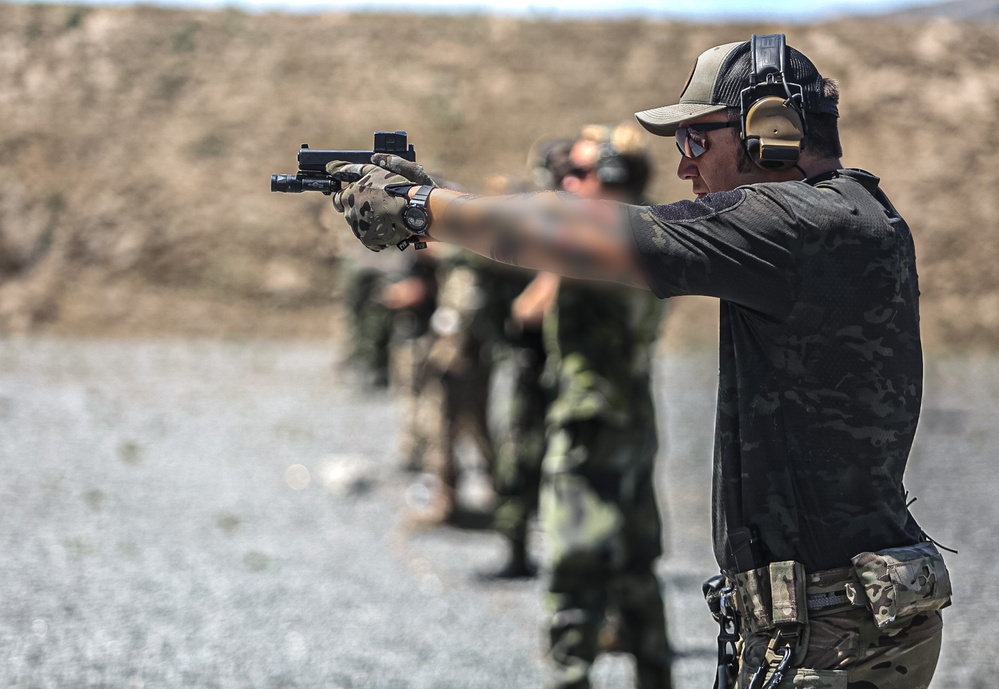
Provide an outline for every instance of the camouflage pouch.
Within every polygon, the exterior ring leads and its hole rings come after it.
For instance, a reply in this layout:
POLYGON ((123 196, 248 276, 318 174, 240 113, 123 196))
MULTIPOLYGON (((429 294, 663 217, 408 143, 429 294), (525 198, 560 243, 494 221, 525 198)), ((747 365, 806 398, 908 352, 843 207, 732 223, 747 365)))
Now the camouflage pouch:
POLYGON ((806 579, 803 565, 793 561, 772 562, 767 566, 734 575, 739 601, 740 612, 747 627, 753 633, 770 630, 783 625, 804 625, 807 621, 806 579))
MULTIPOLYGON (((883 628, 899 618, 940 609, 950 604, 952 591, 950 576, 942 557, 935 545, 931 541, 914 545, 861 553, 851 559, 878 628, 883 628)), ((853 603, 860 593, 847 589, 853 603)))
POLYGON ((806 577, 803 565, 793 561, 773 562, 768 566, 772 601, 772 621, 775 626, 790 625, 804 625, 807 621, 806 577))
POLYGON ((734 578, 737 594, 738 606, 743 622, 751 632, 755 632, 772 628, 771 613, 771 600, 769 586, 768 569, 763 567, 735 574, 734 578))

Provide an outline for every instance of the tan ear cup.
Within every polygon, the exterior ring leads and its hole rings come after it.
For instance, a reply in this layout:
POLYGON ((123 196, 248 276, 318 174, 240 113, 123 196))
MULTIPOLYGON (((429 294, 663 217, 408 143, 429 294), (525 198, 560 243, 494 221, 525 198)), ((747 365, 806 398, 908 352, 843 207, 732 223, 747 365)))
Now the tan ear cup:
POLYGON ((788 169, 796 165, 800 156, 800 147, 804 132, 800 115, 795 108, 783 98, 776 96, 768 96, 757 101, 750 107, 746 116, 745 129, 745 144, 747 152, 755 164, 767 170, 781 170, 788 169))

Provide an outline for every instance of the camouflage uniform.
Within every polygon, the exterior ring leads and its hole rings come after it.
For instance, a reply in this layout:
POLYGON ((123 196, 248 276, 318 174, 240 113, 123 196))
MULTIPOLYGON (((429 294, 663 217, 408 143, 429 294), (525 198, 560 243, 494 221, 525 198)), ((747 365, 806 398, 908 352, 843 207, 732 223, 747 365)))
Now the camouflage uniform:
MULTIPOLYGON (((431 413, 435 408, 433 402, 424 409, 428 369, 427 360, 433 338, 430 332, 430 319, 437 304, 437 260, 429 251, 411 252, 413 259, 405 277, 419 279, 425 290, 424 299, 415 308, 405 309, 395 313, 395 341, 392 350, 392 373, 393 383, 406 408, 406 412, 400 439, 400 454, 405 468, 412 471, 422 470, 428 435, 425 430, 433 426, 435 415, 431 413)), ((440 403, 436 402, 436 416, 440 414, 440 403)))
POLYGON ((431 320, 431 330, 426 339, 426 357, 418 381, 419 388, 414 416, 415 445, 422 454, 424 470, 439 480, 442 492, 431 506, 426 521, 440 522, 451 518, 454 506, 454 492, 457 483, 456 442, 462 429, 470 434, 484 460, 487 474, 494 470, 495 452, 488 425, 487 413, 492 364, 492 345, 495 340, 494 319, 484 305, 488 304, 490 270, 486 270, 486 261, 472 255, 458 254, 442 259, 440 269, 440 287, 437 310, 431 320))
POLYGON ((653 483, 653 469, 658 445, 650 383, 651 350, 661 320, 662 305, 649 294, 623 288, 569 282, 561 286, 556 313, 545 319, 545 331, 551 362, 558 374, 557 397, 548 412, 549 443, 543 466, 540 516, 548 547, 550 634, 551 687, 587 687, 589 670, 599 650, 598 635, 608 607, 621 618, 617 648, 635 655, 639 688, 670 687, 670 660, 663 601, 652 564, 662 552, 660 519, 653 483))
MULTIPOLYGON (((545 381, 546 354, 541 328, 518 329, 511 324, 507 329, 505 345, 513 360, 513 381, 508 411, 509 427, 498 448, 496 468, 493 475, 494 487, 498 498, 492 526, 511 543, 513 559, 526 558, 526 542, 529 519, 537 511, 541 478, 541 467, 546 447, 545 415, 551 392, 545 381)), ((531 276, 517 273, 505 280, 505 308, 526 286, 531 276)))
MULTIPOLYGON (((524 293, 537 275, 529 273, 509 271, 491 286, 503 311, 497 314, 504 322, 504 350, 513 360, 513 382, 507 414, 508 426, 498 448, 496 469, 492 478, 498 501, 493 516, 493 528, 507 540, 511 556, 502 568, 490 574, 490 578, 532 576, 537 572, 526 551, 529 520, 538 510, 542 462, 546 449, 546 411, 552 396, 552 383, 545 375, 547 357, 541 324, 520 324, 515 322, 510 312, 514 301, 524 293)), ((527 158, 534 184, 521 183, 510 178, 494 177, 487 181, 486 193, 496 195, 525 192, 537 189, 558 189, 561 180, 572 166, 569 156, 573 143, 570 139, 548 138, 536 142, 527 158)))
POLYGON ((797 610, 793 662, 780 687, 926 687, 934 671, 941 633, 940 608, 949 602, 949 578, 919 574, 909 583, 895 582, 895 593, 920 604, 902 606, 885 618, 880 593, 890 576, 873 575, 880 560, 896 558, 891 572, 947 572, 942 560, 908 510, 902 480, 919 413, 922 384, 922 361, 918 322, 918 288, 910 230, 879 189, 877 177, 860 170, 839 170, 809 181, 756 184, 686 202, 629 210, 640 264, 653 292, 660 297, 697 293, 721 298, 720 364, 713 489, 715 555, 723 571, 739 584, 739 604, 749 628, 742 646, 741 686, 760 663, 761 647, 774 639, 782 606, 797 610), (773 620, 758 624, 745 580, 752 567, 781 568, 794 565, 795 605, 771 582, 758 587, 773 620), (736 535, 752 532, 755 542, 739 551, 736 535), (828 576, 834 581, 831 592, 818 585, 828 576), (747 554, 752 563, 747 569, 739 558, 747 554))
POLYGON ((375 298, 387 280, 384 271, 362 266, 348 265, 343 272, 343 288, 344 302, 352 330, 349 358, 352 364, 361 366, 374 386, 383 387, 387 385, 389 380, 390 344, 393 327, 393 312, 375 298))

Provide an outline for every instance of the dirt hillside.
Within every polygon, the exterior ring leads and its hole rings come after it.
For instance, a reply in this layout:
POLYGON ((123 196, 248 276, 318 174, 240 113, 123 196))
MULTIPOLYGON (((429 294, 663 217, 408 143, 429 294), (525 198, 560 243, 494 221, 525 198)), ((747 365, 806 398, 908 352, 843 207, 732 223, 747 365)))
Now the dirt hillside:
MULTIPOLYGON (((924 337, 935 346, 999 347, 999 128, 999 25, 867 19, 807 27, 770 25, 714 26, 653 22, 533 22, 499 18, 348 15, 299 16, 129 8, 94 8, 0 4, 0 333, 137 334, 318 336, 328 329, 328 303, 336 272, 338 243, 324 197, 270 194, 269 174, 294 171, 297 146, 368 148, 373 129, 407 129, 425 165, 473 188, 490 172, 522 173, 527 148, 541 135, 573 133, 583 123, 621 121, 639 109, 663 104, 677 95, 693 59, 705 47, 780 29, 828 75, 841 79, 845 163, 874 170, 914 230, 920 259, 924 337)), ((671 140, 654 143, 661 164, 652 195, 661 202, 688 197, 690 189, 675 178, 676 155, 671 140)), ((710 307, 698 301, 682 336, 711 338, 710 307)))

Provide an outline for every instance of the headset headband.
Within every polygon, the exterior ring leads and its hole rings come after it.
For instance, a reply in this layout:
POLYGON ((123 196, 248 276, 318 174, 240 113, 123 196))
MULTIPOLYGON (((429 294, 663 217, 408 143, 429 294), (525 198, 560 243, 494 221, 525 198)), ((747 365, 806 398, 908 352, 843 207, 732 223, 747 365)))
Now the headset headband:
POLYGON ((802 123, 806 126, 803 87, 799 84, 788 81, 785 71, 787 51, 784 34, 751 35, 751 66, 753 71, 750 85, 740 92, 740 107, 743 118, 753 102, 765 96, 773 95, 777 96, 782 95, 795 107, 802 119, 802 123))
POLYGON ((786 49, 785 48, 785 38, 784 34, 758 35, 753 34, 751 41, 751 46, 753 77, 756 84, 768 81, 772 74, 777 74, 784 78, 786 49))

